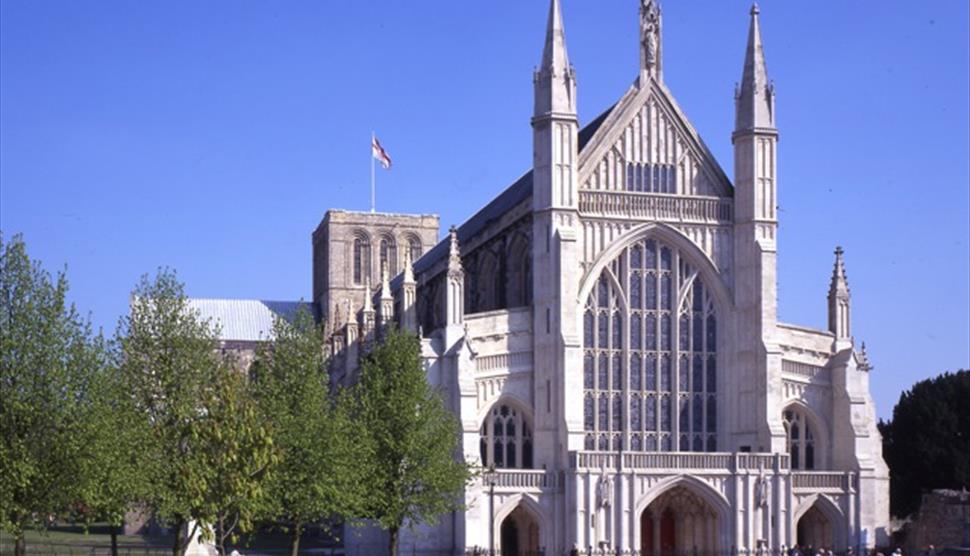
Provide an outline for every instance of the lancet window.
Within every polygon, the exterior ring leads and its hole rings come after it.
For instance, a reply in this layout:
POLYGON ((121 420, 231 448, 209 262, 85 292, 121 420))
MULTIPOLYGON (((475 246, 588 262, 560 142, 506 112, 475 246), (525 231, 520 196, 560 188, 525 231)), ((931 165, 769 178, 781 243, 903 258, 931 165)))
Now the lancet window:
POLYGON ((482 462, 485 467, 493 464, 497 468, 533 468, 533 447, 532 430, 521 411, 514 406, 507 404, 496 404, 490 411, 483 424, 480 433, 480 453, 482 462))
POLYGON ((420 258, 422 254, 422 248, 420 240, 416 237, 410 236, 407 241, 408 241, 408 250, 409 248, 412 263, 416 262, 420 258))
POLYGON ((380 261, 380 266, 381 272, 386 265, 389 277, 394 277, 397 273, 397 247, 394 238, 387 236, 383 236, 380 241, 379 251, 380 261))
POLYGON ((816 466, 816 453, 815 436, 811 426, 803 412, 795 408, 789 408, 783 412, 783 421, 786 432, 786 442, 791 461, 791 469, 815 470, 816 466))
POLYGON ((366 278, 371 275, 371 251, 370 240, 368 236, 362 232, 355 235, 353 245, 353 283, 359 285, 364 283, 366 278))
POLYGON ((584 410, 585 448, 592 450, 674 451, 717 451, 717 317, 713 298, 696 271, 676 250, 652 238, 631 244, 603 270, 587 300, 584 313, 584 410))

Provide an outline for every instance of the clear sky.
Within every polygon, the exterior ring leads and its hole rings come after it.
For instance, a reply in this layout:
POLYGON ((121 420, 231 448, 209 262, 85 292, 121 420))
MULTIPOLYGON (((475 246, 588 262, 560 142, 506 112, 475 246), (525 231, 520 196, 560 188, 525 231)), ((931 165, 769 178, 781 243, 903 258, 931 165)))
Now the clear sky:
MULTIPOLYGON (((532 69, 540 59, 548 0, 446 1, 175 1, 171 2, 0 0, 0 226, 5 236, 23 232, 30 253, 53 270, 67 266, 74 302, 109 332, 126 309, 128 294, 140 275, 163 265, 177 268, 191 296, 278 299, 308 298, 311 290, 310 234, 328 208, 369 208, 370 134, 374 129, 394 160, 393 170, 378 174, 378 210, 438 213, 443 225, 459 224, 531 165, 532 69)), ((769 74, 777 86, 780 197, 779 310, 782 321, 825 328, 825 298, 836 244, 845 247, 856 339, 866 340, 873 363, 872 386, 880 416, 888 416, 901 391, 919 379, 970 365, 970 162, 970 3, 965 0, 823 0, 812 2, 763 0, 761 17, 769 74)), ((667 0, 664 4, 664 80, 727 173, 732 176, 733 89, 742 69, 750 3, 740 0, 667 0)), ((578 74, 579 117, 584 124, 618 99, 637 75, 637 0, 563 0, 569 54, 578 74)))

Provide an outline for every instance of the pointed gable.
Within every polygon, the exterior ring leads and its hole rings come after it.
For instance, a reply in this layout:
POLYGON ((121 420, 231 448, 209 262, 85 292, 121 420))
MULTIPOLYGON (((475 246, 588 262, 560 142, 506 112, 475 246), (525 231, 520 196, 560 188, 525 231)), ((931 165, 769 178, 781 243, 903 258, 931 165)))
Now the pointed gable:
POLYGON ((650 78, 646 87, 632 87, 611 111, 581 152, 579 158, 579 189, 594 190, 613 190, 695 196, 733 197, 733 189, 728 178, 662 83, 650 78))

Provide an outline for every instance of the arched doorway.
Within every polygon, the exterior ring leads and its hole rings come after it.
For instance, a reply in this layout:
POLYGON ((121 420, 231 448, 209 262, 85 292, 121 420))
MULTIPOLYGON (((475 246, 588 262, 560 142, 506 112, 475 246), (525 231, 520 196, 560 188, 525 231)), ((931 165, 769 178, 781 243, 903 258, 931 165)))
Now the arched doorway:
POLYGON ((537 522, 522 506, 518 506, 503 520, 500 529, 500 548, 502 556, 536 556, 540 555, 539 534, 539 527, 537 522))
POLYGON ((718 523, 718 513, 709 503, 685 486, 677 486, 661 495, 644 510, 640 519, 640 551, 643 556, 708 555, 713 554, 717 549, 718 523))
POLYGON ((818 507, 817 501, 802 515, 797 524, 797 535, 796 540, 798 545, 803 547, 822 548, 833 548, 834 542, 833 527, 829 519, 823 511, 818 507))

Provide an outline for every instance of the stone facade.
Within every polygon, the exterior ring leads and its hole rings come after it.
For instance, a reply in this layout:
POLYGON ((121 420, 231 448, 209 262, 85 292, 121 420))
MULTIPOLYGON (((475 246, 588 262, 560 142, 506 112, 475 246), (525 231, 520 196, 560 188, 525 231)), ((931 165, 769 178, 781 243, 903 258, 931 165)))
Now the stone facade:
MULTIPOLYGON (((541 62, 534 76, 533 167, 430 250, 439 225, 436 217, 330 211, 314 235, 314 300, 332 329, 335 380, 353 381, 360 357, 381 327, 393 322, 420 335, 429 380, 439 386, 462 425, 462 451, 468 462, 489 469, 463 492, 466 509, 402 535, 402 551, 458 554, 491 546, 505 554, 590 552, 637 554, 741 554, 777 551, 797 543, 858 551, 888 542, 888 477, 869 386, 872 366, 851 333, 851 298, 842 250, 837 248, 828 298, 828 328, 820 330, 777 321, 778 197, 776 99, 764 59, 757 6, 751 9, 745 61, 736 95, 733 180, 724 173, 663 82, 662 12, 656 0, 640 0, 640 67, 631 86, 612 107, 579 129, 576 72, 569 62, 559 0, 552 0, 541 62), (379 240, 387 232, 397 243, 397 267, 381 273, 379 240), (400 253, 410 233, 421 241, 420 256, 400 253)), ((348 553, 380 554, 387 544, 378 530, 347 531, 348 553)))

